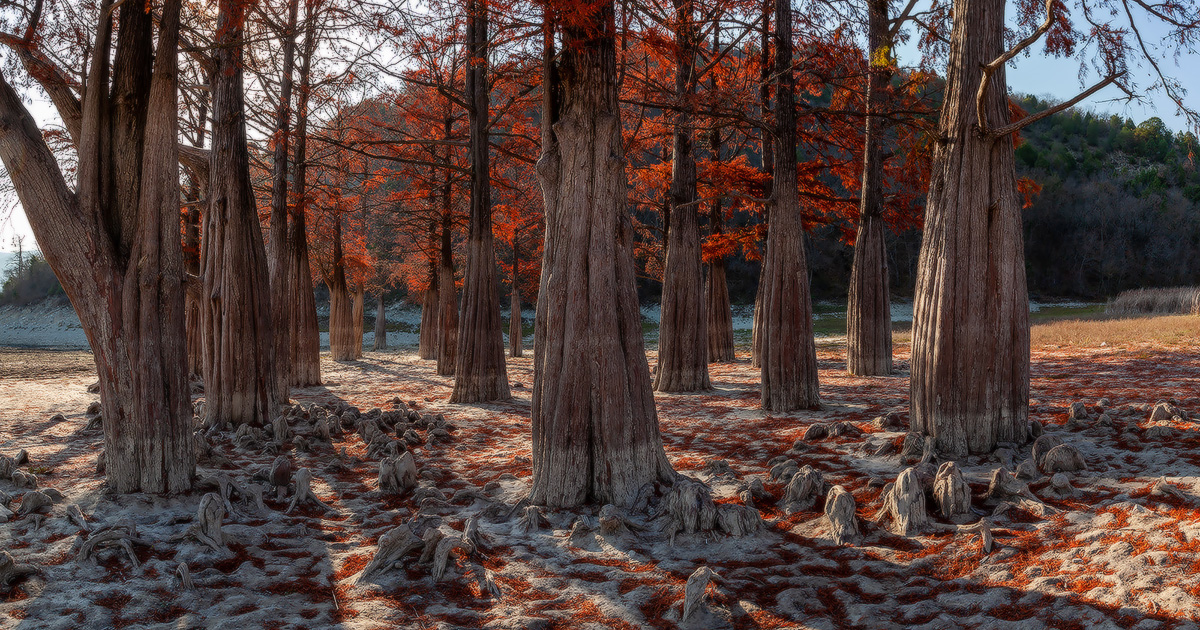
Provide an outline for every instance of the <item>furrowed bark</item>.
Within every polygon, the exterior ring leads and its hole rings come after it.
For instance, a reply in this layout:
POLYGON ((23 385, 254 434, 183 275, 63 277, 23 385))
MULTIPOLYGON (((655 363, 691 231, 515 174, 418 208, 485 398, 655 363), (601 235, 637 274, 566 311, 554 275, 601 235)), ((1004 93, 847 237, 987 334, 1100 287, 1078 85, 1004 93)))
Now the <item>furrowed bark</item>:
POLYGON ((467 0, 467 37, 471 55, 466 72, 465 99, 468 105, 468 122, 470 130, 470 218, 462 302, 460 308, 455 367, 455 380, 450 402, 464 403, 503 400, 511 398, 506 370, 493 236, 489 161, 488 28, 488 8, 483 0, 467 0))
POLYGON ((546 236, 536 320, 532 421, 533 469, 530 502, 551 507, 567 507, 589 502, 629 507, 645 484, 676 478, 663 450, 642 336, 632 245, 633 231, 626 207, 626 181, 616 80, 614 5, 607 0, 586 17, 572 16, 573 25, 563 28, 563 52, 555 58, 549 9, 544 24, 544 103, 542 119, 542 150, 537 169, 545 200, 546 236))
MULTIPOLYGON (((440 263, 438 271, 439 300, 437 310, 437 374, 445 376, 455 375, 455 363, 457 348, 458 322, 457 294, 452 250, 451 175, 447 167, 442 192, 442 205, 440 241, 440 263)), ((446 119, 446 138, 450 137, 451 119, 446 119)), ((448 155, 445 162, 449 163, 448 155)))
POLYGON ((509 333, 510 357, 523 357, 523 329, 521 317, 522 306, 519 285, 518 263, 519 259, 519 245, 517 241, 517 236, 514 232, 513 244, 512 291, 510 299, 510 324, 509 333))
POLYGON ((883 219, 883 164, 882 141, 884 104, 884 91, 891 77, 890 67, 880 58, 887 56, 890 48, 887 0, 870 0, 868 21, 869 37, 868 63, 870 68, 866 96, 867 111, 864 136, 864 166, 861 184, 859 228, 855 243, 847 311, 847 370, 854 375, 889 375, 892 371, 892 339, 889 282, 885 244, 885 227, 883 219))
POLYGON ((1009 120, 1007 85, 1003 63, 996 71, 980 100, 985 110, 978 113, 976 96, 984 67, 1004 52, 1004 0, 957 0, 955 6, 946 94, 938 129, 944 141, 935 148, 914 305, 910 417, 912 428, 935 437, 939 453, 949 457, 993 451, 998 441, 1022 443, 1028 440, 1029 352, 1029 324, 1019 196, 1017 192, 1012 141, 981 136, 975 127, 980 114, 994 126, 1009 120))
POLYGON ((316 17, 309 14, 306 18, 304 44, 300 63, 292 166, 293 174, 291 211, 289 225, 285 284, 290 301, 288 308, 289 373, 291 385, 297 387, 320 385, 320 336, 316 311, 312 271, 310 267, 306 223, 306 212, 309 201, 307 183, 307 137, 311 80, 311 63, 317 44, 316 17))
MULTIPOLYGON (((735 352, 731 306, 726 279, 726 259, 722 257, 710 262, 705 295, 708 335, 708 361, 713 362, 726 362, 735 360, 735 352)), ((723 230, 723 206, 721 197, 713 200, 709 215, 709 223, 712 234, 719 237, 723 230)), ((714 161, 722 161, 722 141, 720 129, 715 126, 710 132, 708 137, 711 156, 714 161)), ((714 25, 713 51, 720 51, 719 29, 714 25)), ((710 81, 712 89, 716 88, 715 75, 710 81)))
POLYGON ((214 426, 224 423, 262 425, 269 422, 278 403, 287 399, 287 392, 280 391, 275 371, 275 353, 270 304, 270 291, 266 255, 250 180, 245 121, 245 104, 242 73, 244 6, 236 0, 221 0, 218 6, 217 46, 214 53, 215 67, 212 78, 213 110, 212 164, 210 168, 210 202, 202 246, 205 352, 206 423, 214 426))
POLYGON ((374 341, 373 350, 379 351, 388 349, 386 334, 387 334, 386 321, 386 308, 384 298, 384 294, 381 289, 376 296, 377 303, 374 333, 374 341))
MULTIPOLYGON (((787 176, 774 183, 770 205, 770 226, 762 280, 763 286, 762 330, 759 337, 761 356, 761 400, 764 411, 783 411, 819 407, 818 378, 803 230, 797 182, 793 176, 787 176)), ((775 155, 775 172, 788 174, 795 173, 797 168, 795 116, 795 79, 792 66, 791 11, 789 0, 777 0, 775 17, 776 123, 775 139, 779 149, 775 155)))
POLYGON ((157 55, 152 25, 130 4, 117 10, 121 34, 112 55, 112 1, 101 2, 101 19, 93 43, 97 61, 90 70, 89 91, 80 109, 76 139, 79 162, 76 191, 71 191, 32 117, 7 79, 0 75, 0 153, 39 244, 76 309, 95 355, 100 382, 108 487, 117 492, 182 492, 191 488, 194 469, 184 327, 184 275, 179 218, 180 205, 177 130, 177 53, 180 0, 167 0, 159 23, 157 55))
MULTIPOLYGON (((763 122, 760 132, 762 168, 767 177, 762 197, 769 199, 773 193, 775 168, 774 159, 774 142, 767 122, 771 112, 771 76, 772 70, 771 57, 772 43, 770 27, 773 0, 763 0, 760 51, 760 77, 759 98, 760 116, 763 122)), ((756 368, 761 366, 762 319, 763 309, 765 258, 760 269, 759 281, 757 285, 753 312, 751 350, 751 365, 756 368)), ((768 227, 768 236, 770 229, 770 203, 763 208, 763 221, 768 227)))
POLYGON ((290 328, 292 299, 288 285, 288 214, 288 180, 291 131, 293 75, 299 0, 289 0, 287 23, 281 38, 283 67, 280 80, 279 103, 276 112, 272 178, 272 186, 268 246, 268 265, 271 290, 272 320, 275 348, 277 389, 285 393, 291 384, 290 365, 290 328))
POLYGON ((362 337, 359 333, 356 340, 356 328, 354 322, 356 299, 349 286, 345 271, 342 238, 342 218, 340 214, 335 218, 334 229, 334 264, 332 273, 327 282, 330 293, 330 305, 329 326, 331 358, 336 361, 350 361, 361 358, 362 337))
POLYGON ((705 313, 701 259, 694 140, 695 115, 693 111, 697 80, 695 65, 699 44, 694 20, 694 0, 675 0, 676 22, 675 96, 681 109, 674 113, 670 199, 671 206, 662 294, 658 363, 654 383, 654 390, 668 392, 703 391, 711 388, 708 370, 707 318, 705 313))

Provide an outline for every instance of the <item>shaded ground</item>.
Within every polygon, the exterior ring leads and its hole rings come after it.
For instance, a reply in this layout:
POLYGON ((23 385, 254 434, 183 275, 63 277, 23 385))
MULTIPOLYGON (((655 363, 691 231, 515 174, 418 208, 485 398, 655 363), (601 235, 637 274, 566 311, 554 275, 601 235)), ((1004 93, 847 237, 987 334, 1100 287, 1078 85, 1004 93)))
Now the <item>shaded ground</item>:
MULTIPOLYGON (((29 516, 0 525, 0 547, 45 571, 18 584, 0 603, 0 628, 150 627, 318 628, 451 627, 670 628, 678 626, 685 579, 705 564, 723 579, 709 589, 711 607, 683 627, 794 628, 1193 628, 1200 589, 1200 502, 1191 488, 1200 478, 1200 432, 1186 419, 1146 436, 1150 405, 1168 397, 1200 417, 1200 355, 1190 341, 1095 348, 1034 348, 1031 416, 1080 449, 1090 470, 1073 476, 1074 497, 1052 498, 1045 478, 1030 485, 1055 511, 1042 516, 1016 509, 995 518, 997 549, 985 556, 977 537, 939 532, 905 539, 869 522, 880 506, 878 481, 891 480, 905 467, 896 456, 870 457, 874 447, 903 435, 874 429, 870 420, 887 411, 907 412, 907 346, 897 347, 897 377, 853 378, 844 372, 844 349, 826 343, 819 350, 824 410, 768 416, 758 410, 758 377, 745 360, 713 367, 714 392, 696 395, 657 395, 667 453, 678 470, 710 482, 719 501, 732 501, 746 481, 760 477, 771 496, 756 502, 768 524, 761 533, 737 539, 714 535, 680 535, 672 544, 640 516, 631 516, 646 532, 567 538, 577 513, 548 513, 550 528, 517 534, 510 511, 528 490, 530 358, 509 360, 515 399, 500 405, 447 405, 451 382, 409 353, 371 353, 360 363, 322 362, 326 386, 294 392, 298 403, 348 402, 366 410, 399 398, 423 413, 443 413, 453 426, 451 441, 413 447, 423 487, 438 489, 445 501, 426 490, 397 499, 376 493, 377 468, 358 435, 346 435, 309 454, 284 446, 296 466, 313 470, 315 492, 337 512, 308 507, 285 515, 286 502, 268 498, 266 511, 236 501, 224 529, 233 538, 228 551, 214 552, 193 541, 171 541, 187 529, 201 495, 168 498, 106 496, 93 464, 102 442, 99 432, 83 432, 83 410, 97 397, 84 391, 95 379, 87 353, 0 350, 0 454, 28 448, 39 483, 67 495, 39 524, 29 516), (483 544, 436 583, 416 558, 357 587, 354 578, 370 558, 379 536, 397 525, 437 516, 443 528, 460 530, 470 515, 479 515, 483 544), (785 454, 853 493, 866 537, 858 547, 833 545, 819 509, 787 515, 775 508, 784 484, 769 478, 769 460, 785 454), (88 567, 74 560, 81 530, 64 517, 73 502, 97 525, 130 518, 152 546, 138 548, 139 568, 115 553, 88 567), (863 436, 831 438, 788 452, 811 424, 847 420, 865 432, 863 436), (1066 408, 1074 400, 1091 404, 1111 398, 1112 428, 1089 421, 1066 427, 1066 408), (1149 488, 1162 475, 1184 491, 1184 497, 1157 498, 1149 488), (198 588, 184 592, 171 575, 185 562, 198 588), (707 473, 713 460, 725 460, 736 474, 716 477, 707 473), (500 587, 500 597, 486 595, 488 580, 500 587), (66 422, 48 422, 53 413, 64 413, 66 422)), ((261 448, 235 449, 227 433, 215 445, 231 462, 222 471, 241 482, 275 458, 261 448)), ((978 512, 992 512, 982 497, 997 461, 972 457, 963 464, 978 512)), ((24 491, 0 480, 15 510, 24 491)))

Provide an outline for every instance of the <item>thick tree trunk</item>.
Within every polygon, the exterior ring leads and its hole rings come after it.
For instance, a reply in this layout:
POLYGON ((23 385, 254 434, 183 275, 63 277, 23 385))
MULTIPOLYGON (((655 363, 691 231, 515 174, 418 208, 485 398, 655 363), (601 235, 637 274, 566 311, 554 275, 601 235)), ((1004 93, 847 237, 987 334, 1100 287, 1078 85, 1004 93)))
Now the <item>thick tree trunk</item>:
POLYGON ((374 333, 374 340, 373 351, 388 350, 387 340, 386 309, 384 298, 384 292, 380 290, 377 296, 377 303, 374 333))
POLYGON ((795 116, 795 81, 792 65, 791 8, 789 0, 776 0, 775 34, 776 105, 775 109, 777 150, 775 156, 775 173, 787 174, 774 183, 770 205, 770 224, 766 254, 764 258, 761 345, 761 397, 763 410, 780 412, 819 407, 818 376, 812 324, 812 313, 797 182, 794 175, 797 166, 795 116))
POLYGON ((616 80, 614 6, 607 0, 586 18, 572 16, 579 23, 563 30, 563 51, 555 62, 549 14, 545 26, 545 97, 542 120, 542 153, 537 166, 545 200, 546 240, 536 318, 533 403, 532 412, 533 469, 531 503, 566 508, 588 502, 629 506, 645 484, 676 478, 663 449, 642 336, 632 245, 633 233, 626 205, 627 190, 616 80))
POLYGON ((467 38, 470 49, 466 75, 465 97, 468 107, 471 168, 470 219, 457 344, 455 380, 450 402, 463 403, 503 400, 511 397, 506 370, 492 225, 489 164, 488 19, 486 2, 467 0, 468 19, 467 38))
POLYGON ((90 70, 88 93, 76 112, 79 133, 73 134, 79 158, 75 192, 69 188, 36 123, 7 79, 0 75, 0 155, 42 250, 75 307, 94 352, 100 383, 108 487, 117 492, 181 492, 190 489, 195 469, 184 326, 184 266, 180 235, 179 152, 177 138, 177 53, 180 0, 167 0, 160 17, 157 55, 151 16, 135 3, 117 9, 119 37, 112 55, 112 0, 104 0, 94 43, 95 62, 90 70))
POLYGON ((707 323, 703 289, 694 144, 694 103, 696 87, 695 65, 699 44, 694 17, 694 0, 675 0, 676 18, 676 99, 681 109, 674 114, 670 200, 671 205, 661 307, 658 363, 654 381, 654 390, 668 392, 700 391, 709 389, 707 323))
MULTIPOLYGON (((1030 366, 1028 307, 1021 225, 1021 205, 1016 183, 1013 147, 1010 138, 980 138, 977 127, 976 95, 982 79, 981 68, 1004 53, 1004 0, 956 0, 946 93, 939 124, 939 135, 947 140, 935 148, 914 305, 911 393, 911 428, 934 436, 939 453, 952 457, 992 451, 998 441, 1024 443, 1029 436, 1028 409, 1030 366)), ((1005 68, 999 67, 982 99, 985 119, 994 127, 1009 122, 1005 68)))
POLYGON ((885 244, 885 227, 883 219, 883 163, 882 142, 884 103, 884 91, 891 75, 889 66, 876 60, 888 56, 889 37, 888 0, 869 0, 869 41, 868 61, 870 69, 866 99, 867 113, 864 136, 864 166, 861 184, 859 229, 855 243, 847 312, 847 370, 854 375, 889 375, 892 371, 892 336, 888 271, 885 244))
POLYGON ((360 292, 351 290, 345 273, 341 226, 342 220, 340 214, 335 218, 334 231, 334 262, 333 271, 327 282, 330 293, 329 335, 331 357, 336 361, 350 361, 361 358, 362 338, 362 309, 360 305, 360 292), (354 325, 356 312, 358 316, 358 326, 354 325))
MULTIPOLYGON (((773 192, 775 167, 774 154, 774 140, 767 121, 771 113, 771 76, 772 72, 771 55, 771 36, 770 25, 773 0, 763 0, 760 55, 759 109, 763 125, 759 131, 760 135, 762 167, 766 178, 763 194, 765 198, 770 198, 773 192)), ((763 298, 765 267, 765 256, 760 268, 759 280, 756 289, 752 326, 751 351, 751 367, 761 367, 761 348, 763 321, 763 298)), ((763 221, 767 224, 768 234, 770 230, 770 203, 763 210, 763 221)))
POLYGON ((250 179, 244 110, 244 97, 242 73, 244 6, 236 0, 220 0, 212 81, 213 107, 210 200, 202 246, 205 352, 206 423, 268 424, 278 402, 286 400, 287 393, 278 390, 266 255, 250 179))
POLYGON ((292 289, 287 286, 289 247, 288 220, 289 216, 288 199, 289 146, 291 137, 291 102, 293 87, 293 73, 299 0, 288 0, 288 20, 281 37, 283 54, 279 101, 276 112, 275 143, 273 156, 272 189, 268 245, 268 266, 271 289, 272 323, 275 347, 275 375, 279 392, 287 392, 291 383, 290 364, 290 329, 292 298, 292 289))
MULTIPOLYGON (((452 221, 450 198, 450 174, 447 170, 442 195, 443 204, 442 213, 440 263, 438 273, 438 289, 437 326, 437 359, 436 374, 452 377, 455 373, 455 361, 457 349, 458 319, 457 294, 454 273, 451 233, 452 221)), ((449 120, 447 120, 447 137, 449 137, 449 120)))
POLYGON ((317 45, 315 17, 310 15, 307 19, 303 52, 300 67, 292 165, 293 171, 291 214, 289 224, 285 285, 289 299, 288 311, 289 371, 291 386, 307 387, 321 384, 320 369, 320 335, 315 300, 312 272, 310 266, 306 225, 306 215, 308 203, 307 174, 307 135, 311 78, 311 62, 317 45))

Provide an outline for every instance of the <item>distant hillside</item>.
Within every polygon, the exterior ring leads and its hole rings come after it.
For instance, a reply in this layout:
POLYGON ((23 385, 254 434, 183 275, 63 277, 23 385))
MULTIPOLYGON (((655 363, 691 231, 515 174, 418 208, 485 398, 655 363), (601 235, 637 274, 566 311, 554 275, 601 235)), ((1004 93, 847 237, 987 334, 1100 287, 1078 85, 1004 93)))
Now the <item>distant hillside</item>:
MULTIPOLYGON (((1110 296, 1130 288, 1200 284, 1200 175, 1195 164, 1200 148, 1194 134, 1170 131, 1157 116, 1139 123, 1117 116, 1101 116, 1069 109, 1032 124, 1022 132, 1023 144, 1016 149, 1018 175, 1033 178, 1044 188, 1024 214, 1025 241, 1029 288, 1033 294, 1061 296, 1110 296)), ((1030 115, 1043 110, 1052 104, 1027 96, 1019 102, 1030 115)))

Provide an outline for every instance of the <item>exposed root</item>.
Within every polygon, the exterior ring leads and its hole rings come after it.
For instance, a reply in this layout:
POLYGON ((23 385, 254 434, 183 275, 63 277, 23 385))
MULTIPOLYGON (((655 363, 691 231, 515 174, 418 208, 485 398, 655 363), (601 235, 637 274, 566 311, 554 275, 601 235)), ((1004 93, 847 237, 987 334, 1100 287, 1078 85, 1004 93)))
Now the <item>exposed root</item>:
POLYGON ((309 502, 313 503, 323 508, 328 511, 335 511, 334 508, 323 502, 312 492, 311 485, 312 476, 311 471, 307 468, 302 468, 295 472, 295 492, 288 507, 285 512, 289 514, 302 503, 309 502))
POLYGON ((282 500, 286 495, 289 486, 292 480, 293 473, 290 459, 284 455, 278 455, 272 463, 269 474, 269 480, 272 487, 275 491, 277 500, 282 500))
POLYGON ((475 552, 475 546, 464 536, 459 536, 445 536, 438 542, 434 555, 431 574, 435 582, 440 581, 444 576, 452 553, 457 551, 463 558, 475 552))
POLYGON ((36 513, 50 507, 55 502, 47 493, 39 491, 31 491, 24 495, 16 515, 20 517, 36 513))
POLYGON ((102 551, 110 549, 117 549, 123 551, 134 568, 139 568, 140 564, 133 549, 133 544, 149 546, 149 542, 138 537, 135 526, 132 522, 127 521, 114 525, 103 527, 88 535, 79 547, 76 561, 82 564, 95 565, 97 556, 102 551))
POLYGON ((394 568, 404 557, 414 550, 422 546, 422 540, 416 536, 408 526, 400 526, 390 530, 379 538, 377 549, 372 559, 355 580, 356 583, 361 583, 374 574, 394 568))
POLYGON ((672 544, 677 533, 689 534, 705 531, 719 530, 734 536, 742 536, 758 531, 761 527, 761 517, 757 510, 743 505, 729 504, 717 505, 713 502, 710 489, 702 483, 686 477, 680 477, 662 499, 659 515, 667 519, 662 531, 669 536, 672 544))
POLYGON ((958 530, 960 533, 973 534, 977 534, 980 536, 982 548, 985 554, 990 554, 994 546, 994 539, 992 533, 992 522, 985 518, 973 524, 959 526, 958 530))
POLYGON ((971 508, 971 491, 960 469, 955 462, 945 462, 938 470, 934 483, 933 490, 934 498, 941 516, 946 519, 950 519, 970 514, 971 508))
POLYGON ((811 466, 806 465, 791 476, 779 505, 788 514, 810 510, 827 494, 829 486, 825 481, 822 474, 811 466))
POLYGON ((895 482, 886 487, 883 496, 883 505, 877 518, 890 520, 893 533, 903 536, 910 536, 925 530, 930 523, 926 509, 924 492, 913 468, 909 468, 900 473, 895 482))
POLYGON ((25 576, 41 573, 35 565, 17 563, 7 550, 0 550, 0 587, 7 588, 25 576))
POLYGON ((1072 444, 1061 444, 1049 450, 1041 461, 1041 469, 1044 473, 1075 472, 1086 470, 1087 466, 1080 452, 1072 444))
POLYGON ((526 536, 550 525, 538 506, 526 506, 521 516, 511 531, 513 536, 526 536))
POLYGON ((175 576, 179 583, 180 590, 188 591, 196 589, 191 577, 188 565, 184 562, 180 562, 177 567, 175 572, 175 576))
POLYGON ((829 492, 825 501, 824 512, 826 522, 832 537, 837 544, 854 544, 860 537, 860 532, 856 515, 856 502, 852 495, 841 486, 834 486, 829 492))
POLYGON ((215 493, 207 493, 202 497, 198 507, 197 520, 188 530, 185 535, 193 537, 199 541, 215 550, 226 550, 226 537, 222 530, 222 522, 226 514, 226 501, 215 493))
POLYGON ((379 473, 378 482, 380 492, 387 494, 401 494, 415 487, 417 483, 417 472, 413 456, 410 452, 406 452, 398 457, 389 457, 382 460, 379 465, 379 473))
POLYGON ((696 612, 705 606, 705 602, 708 584, 718 579, 717 574, 706 566, 701 566, 690 575, 685 585, 684 592, 685 596, 682 609, 681 622, 685 622, 696 612))

